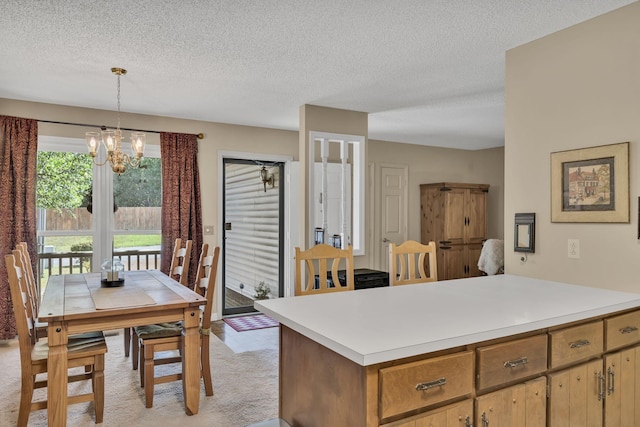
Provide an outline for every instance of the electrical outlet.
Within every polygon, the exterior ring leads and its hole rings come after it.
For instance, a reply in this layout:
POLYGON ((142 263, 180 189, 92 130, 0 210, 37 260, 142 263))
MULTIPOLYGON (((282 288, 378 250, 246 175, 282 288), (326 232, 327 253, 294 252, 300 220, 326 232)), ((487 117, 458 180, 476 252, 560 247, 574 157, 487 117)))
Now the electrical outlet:
POLYGON ((214 233, 214 229, 213 225, 205 225, 204 228, 204 234, 207 235, 213 235, 214 233))
POLYGON ((569 258, 578 259, 580 258, 580 241, 577 239, 568 239, 568 256, 569 258))

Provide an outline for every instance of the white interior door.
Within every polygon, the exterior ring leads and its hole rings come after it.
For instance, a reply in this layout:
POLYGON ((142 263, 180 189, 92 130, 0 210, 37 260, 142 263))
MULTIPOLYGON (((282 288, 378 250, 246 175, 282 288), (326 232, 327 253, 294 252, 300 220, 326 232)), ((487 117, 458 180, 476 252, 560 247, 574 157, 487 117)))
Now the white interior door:
POLYGON ((381 216, 380 266, 382 270, 389 271, 389 243, 393 242, 397 244, 404 242, 407 238, 407 192, 408 170, 408 166, 388 166, 382 165, 380 171, 380 177, 381 181, 380 190, 381 216))

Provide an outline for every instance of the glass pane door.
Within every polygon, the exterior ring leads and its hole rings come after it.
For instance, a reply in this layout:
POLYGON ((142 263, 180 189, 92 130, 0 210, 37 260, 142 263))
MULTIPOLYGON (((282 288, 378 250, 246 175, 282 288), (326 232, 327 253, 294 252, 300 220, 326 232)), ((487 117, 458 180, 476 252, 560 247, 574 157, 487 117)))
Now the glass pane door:
POLYGON ((232 159, 224 159, 224 181, 223 278, 224 315, 244 313, 253 311, 253 300, 265 298, 277 298, 283 294, 283 259, 281 250, 283 239, 282 215, 284 204, 284 192, 282 180, 284 165, 279 163, 232 159))

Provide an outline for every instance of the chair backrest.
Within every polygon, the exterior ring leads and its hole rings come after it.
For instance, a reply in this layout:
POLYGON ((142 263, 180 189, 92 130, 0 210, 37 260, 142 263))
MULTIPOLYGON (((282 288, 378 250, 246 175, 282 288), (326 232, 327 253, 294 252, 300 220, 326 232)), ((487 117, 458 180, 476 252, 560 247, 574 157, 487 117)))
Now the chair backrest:
POLYGON ((208 255, 208 249, 209 245, 207 243, 203 243, 202 245, 195 278, 193 289, 195 292, 199 293, 204 297, 204 293, 200 292, 202 291, 199 286, 201 279, 205 277, 207 272, 204 264, 204 260, 208 255))
POLYGON ((202 323, 202 330, 208 332, 210 327, 213 302, 213 298, 215 291, 215 287, 220 248, 216 246, 213 251, 213 255, 205 255, 209 247, 205 248, 206 243, 203 248, 204 257, 201 252, 201 256, 199 261, 198 272, 202 271, 202 276, 196 282, 197 292, 204 296, 207 301, 207 303, 204 308, 202 323))
POLYGON ((21 269, 32 299, 32 305, 34 308, 34 317, 36 319, 39 311, 40 299, 37 282, 33 270, 26 242, 21 242, 16 245, 16 250, 12 251, 16 259, 16 264, 21 269))
POLYGON ((28 306, 30 304, 28 292, 23 273, 16 263, 15 254, 5 255, 6 268, 8 276, 12 302, 18 335, 22 373, 23 377, 31 374, 31 353, 36 341, 35 326, 34 320, 30 313, 28 306))
POLYGON ((184 248, 182 245, 182 240, 178 237, 175 242, 169 276, 175 279, 185 286, 188 285, 188 276, 192 244, 192 240, 187 240, 184 248))
POLYGON ((303 252, 299 247, 295 248, 296 267, 295 286, 295 296, 349 290, 354 290, 354 278, 353 255, 352 245, 344 249, 335 248, 329 245, 323 244, 319 244, 303 252), (303 284, 303 276, 306 272, 306 280, 303 284), (342 273, 341 269, 344 273, 344 278, 341 283, 342 273), (343 263, 344 267, 340 268, 343 263))
POLYGON ((389 244, 389 281, 391 286, 418 283, 438 281, 437 269, 436 248, 436 244, 432 241, 427 244, 422 244, 416 241, 408 240, 399 245, 389 244))

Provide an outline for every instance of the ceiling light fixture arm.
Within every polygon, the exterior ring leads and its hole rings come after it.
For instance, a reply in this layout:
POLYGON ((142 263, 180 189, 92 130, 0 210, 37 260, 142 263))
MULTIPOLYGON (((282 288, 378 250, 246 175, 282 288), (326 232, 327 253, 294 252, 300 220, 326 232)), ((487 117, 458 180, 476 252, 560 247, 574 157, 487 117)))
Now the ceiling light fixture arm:
POLYGON ((101 166, 110 163, 113 172, 119 175, 125 172, 128 165, 132 167, 138 167, 143 156, 146 136, 141 132, 133 132, 131 135, 131 141, 132 155, 122 152, 122 133, 120 127, 120 77, 126 74, 127 70, 115 67, 110 70, 117 76, 117 126, 115 130, 110 130, 103 126, 100 133, 96 132, 86 132, 86 138, 87 146, 95 164, 101 166), (100 140, 106 152, 106 158, 103 162, 97 161, 98 153, 100 147, 100 140))

